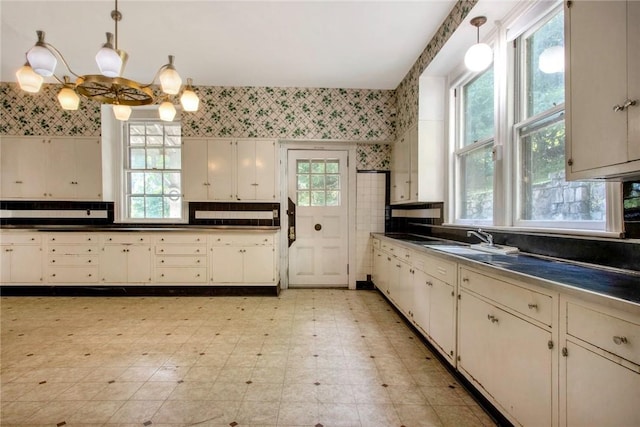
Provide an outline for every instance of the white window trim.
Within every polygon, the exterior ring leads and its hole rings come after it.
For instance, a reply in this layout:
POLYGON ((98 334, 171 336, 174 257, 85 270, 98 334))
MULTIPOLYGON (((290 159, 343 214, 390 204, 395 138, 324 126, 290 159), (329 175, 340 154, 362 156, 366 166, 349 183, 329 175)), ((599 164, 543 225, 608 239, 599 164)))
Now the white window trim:
POLYGON ((463 85, 473 79, 476 74, 468 72, 460 66, 456 67, 449 76, 449 102, 448 115, 449 141, 448 206, 444 225, 461 227, 480 225, 486 228, 505 231, 515 231, 584 236, 605 237, 621 237, 623 234, 622 183, 612 182, 606 184, 606 213, 605 230, 589 229, 581 228, 579 224, 565 223, 575 228, 548 227, 550 222, 525 221, 515 222, 517 211, 514 180, 516 171, 516 149, 515 110, 519 107, 514 99, 516 75, 513 41, 521 35, 535 31, 546 17, 556 13, 562 6, 561 2, 548 3, 542 0, 529 7, 519 9, 497 25, 486 42, 494 48, 494 76, 495 104, 494 160, 495 164, 494 185, 494 221, 462 220, 456 218, 458 210, 459 180, 458 152, 460 127, 459 101, 454 97, 454 90, 460 90, 463 85), (535 20, 534 26, 527 24, 535 20))

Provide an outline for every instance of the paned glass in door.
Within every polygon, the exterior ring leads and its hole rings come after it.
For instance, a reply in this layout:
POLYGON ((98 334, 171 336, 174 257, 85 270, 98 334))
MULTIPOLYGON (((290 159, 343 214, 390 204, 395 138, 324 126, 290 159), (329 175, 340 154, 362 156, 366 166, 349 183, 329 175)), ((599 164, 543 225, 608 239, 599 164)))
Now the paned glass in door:
POLYGON ((341 189, 340 170, 340 164, 338 159, 298 159, 296 169, 296 184, 297 196, 296 198, 298 206, 340 206, 340 193, 341 189))

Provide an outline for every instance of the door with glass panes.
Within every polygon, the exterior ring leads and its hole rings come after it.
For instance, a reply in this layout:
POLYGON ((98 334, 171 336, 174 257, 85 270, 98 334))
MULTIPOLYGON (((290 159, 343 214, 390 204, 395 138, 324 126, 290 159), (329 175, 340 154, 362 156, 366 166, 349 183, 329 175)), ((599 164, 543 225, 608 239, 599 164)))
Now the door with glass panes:
POLYGON ((301 150, 288 150, 288 196, 295 205, 295 230, 290 230, 295 234, 295 238, 289 249, 289 287, 348 287, 348 194, 347 151, 301 150))

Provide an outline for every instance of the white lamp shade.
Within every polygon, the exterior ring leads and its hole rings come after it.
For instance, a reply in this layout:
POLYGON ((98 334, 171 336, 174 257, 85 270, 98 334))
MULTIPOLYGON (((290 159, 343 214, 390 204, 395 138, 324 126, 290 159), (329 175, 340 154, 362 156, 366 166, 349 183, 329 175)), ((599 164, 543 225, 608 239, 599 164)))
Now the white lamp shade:
POLYGON ((35 45, 27 52, 27 59, 33 70, 42 76, 47 77, 53 75, 57 64, 57 60, 54 54, 46 47, 35 45))
POLYGON ((198 110, 199 106, 199 99, 195 92, 186 88, 181 96, 180 101, 184 111, 190 112, 194 112, 198 110))
POLYGON ((35 93, 39 92, 40 89, 44 80, 42 76, 34 72, 34 71, 30 65, 26 64, 16 72, 16 75, 20 88, 26 92, 35 93))
POLYGON ((119 76, 122 68, 122 59, 118 53, 114 49, 107 47, 102 47, 95 56, 96 62, 102 74, 108 77, 114 78, 119 76))
POLYGON ((167 68, 163 70, 159 77, 160 82, 162 91, 167 94, 174 95, 179 93, 182 82, 181 78, 175 69, 171 68, 167 68))
POLYGON ((176 110, 174 106, 171 102, 167 101, 165 101, 160 104, 159 109, 159 115, 161 120, 166 121, 172 121, 174 118, 176 114, 176 110))
POLYGON ((129 118, 131 114, 132 110, 130 106, 126 105, 122 105, 116 104, 117 105, 113 105, 113 112, 116 119, 122 121, 127 121, 129 118))
POLYGON ((471 46, 467 51, 464 59, 465 65, 470 71, 477 72, 487 69, 493 60, 493 52, 490 46, 484 43, 478 43, 471 46))
POLYGON ((65 110, 77 110, 79 106, 80 101, 79 97, 73 89, 67 87, 63 87, 58 94, 58 100, 61 106, 65 110))
POLYGON ((544 73, 548 74, 564 72, 564 46, 554 46, 546 49, 541 53, 539 59, 538 68, 544 73))

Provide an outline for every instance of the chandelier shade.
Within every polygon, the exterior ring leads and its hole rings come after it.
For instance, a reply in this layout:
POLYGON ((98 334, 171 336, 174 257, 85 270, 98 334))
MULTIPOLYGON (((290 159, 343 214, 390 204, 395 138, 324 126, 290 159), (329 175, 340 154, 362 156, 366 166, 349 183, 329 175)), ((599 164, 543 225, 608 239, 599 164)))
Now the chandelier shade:
POLYGON ((487 43, 480 43, 479 32, 479 27, 486 23, 487 19, 485 16, 479 16, 471 19, 470 24, 475 27, 476 27, 477 31, 476 44, 472 45, 467 51, 464 58, 464 62, 467 69, 473 72, 479 72, 488 68, 493 61, 493 50, 487 43))
POLYGON ((16 75, 20 88, 25 91, 31 93, 37 93, 40 89, 44 80, 44 79, 41 75, 37 74, 27 62, 16 73, 16 75))
POLYGON ((37 30, 37 43, 27 53, 27 63, 15 73, 21 89, 34 94, 39 91, 44 77, 52 77, 64 86, 58 94, 58 100, 62 108, 66 110, 78 109, 79 95, 100 103, 114 105, 113 111, 118 120, 127 120, 133 106, 151 105, 163 100, 160 115, 163 120, 173 120, 176 111, 169 96, 182 94, 180 101, 186 111, 198 111, 199 100, 190 83, 188 88, 182 88, 182 80, 174 65, 174 57, 169 54, 169 62, 158 69, 151 82, 146 84, 125 78, 122 74, 128 57, 126 52, 118 49, 118 22, 122 19, 122 15, 118 10, 118 0, 114 0, 116 9, 111 12, 111 17, 115 23, 115 32, 106 32, 106 41, 97 52, 95 58, 100 74, 79 74, 73 71, 58 49, 45 41, 45 31, 37 30), (68 72, 75 77, 75 82, 71 82, 66 75, 63 80, 55 74, 59 59, 68 72), (152 87, 158 79, 162 95, 157 98, 152 87))

